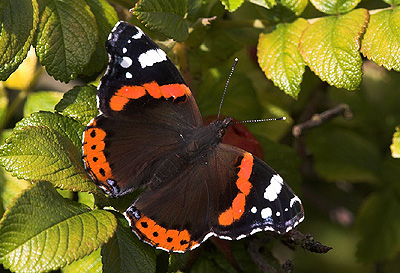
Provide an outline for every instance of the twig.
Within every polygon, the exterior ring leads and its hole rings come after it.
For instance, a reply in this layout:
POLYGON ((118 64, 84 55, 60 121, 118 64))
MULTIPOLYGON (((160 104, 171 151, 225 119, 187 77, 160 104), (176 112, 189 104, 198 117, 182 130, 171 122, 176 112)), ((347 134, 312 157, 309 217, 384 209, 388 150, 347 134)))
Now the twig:
POLYGON ((313 128, 319 126, 324 123, 339 115, 343 115, 345 119, 350 119, 354 116, 353 115, 348 105, 344 104, 340 104, 320 114, 316 114, 309 120, 303 123, 294 126, 292 130, 292 134, 297 138, 301 136, 302 135, 304 130, 307 129, 313 128))

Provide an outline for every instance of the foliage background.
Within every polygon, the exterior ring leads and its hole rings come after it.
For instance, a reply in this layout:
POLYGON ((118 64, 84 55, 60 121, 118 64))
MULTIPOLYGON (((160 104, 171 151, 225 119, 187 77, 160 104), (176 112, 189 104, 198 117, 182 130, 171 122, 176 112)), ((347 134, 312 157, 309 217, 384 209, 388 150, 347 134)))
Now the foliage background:
MULTIPOLYGON (((143 245, 126 232, 126 222, 102 210, 87 210, 94 205, 93 192, 100 207, 108 203, 91 185, 81 166, 70 162, 80 157, 79 143, 83 126, 96 114, 93 84, 97 85, 107 61, 103 45, 110 30, 118 18, 131 22, 141 27, 163 47, 178 66, 192 89, 203 115, 208 116, 217 112, 222 91, 234 57, 240 60, 230 84, 222 112, 241 120, 284 116, 288 117, 286 122, 257 123, 247 125, 263 146, 266 162, 279 172, 303 200, 306 218, 298 229, 334 249, 324 255, 307 252, 298 247, 293 252, 276 240, 268 240, 266 246, 277 259, 269 258, 270 251, 263 252, 267 261, 274 265, 292 259, 296 272, 398 272, 400 268, 400 189, 399 136, 400 106, 399 74, 400 66, 399 1, 357 1, 281 0, 222 1, 142 0, 130 14, 128 10, 136 4, 126 0, 105 1, 83 0, 0 0, 0 79, 0 119, 1 143, 8 142, 0 148, 0 163, 6 167, 0 170, 0 215, 8 209, 10 215, 29 214, 16 205, 35 197, 30 202, 39 206, 44 190, 82 220, 89 213, 94 213, 97 223, 107 223, 101 234, 91 235, 93 247, 75 255, 65 252, 62 261, 50 260, 41 264, 42 268, 72 271, 83 266, 90 272, 101 269, 109 271, 119 254, 119 259, 131 260, 131 264, 118 263, 121 268, 135 272, 155 270, 155 252, 151 249, 139 250, 143 245), (353 118, 335 117, 295 138, 291 131, 293 126, 310 120, 314 115, 333 108, 344 103, 352 110, 353 118), (112 247, 131 240, 135 251, 129 255, 112 247), (43 181, 50 181, 66 199, 61 199, 48 183, 40 182, 31 187, 29 181, 43 181), (48 146, 49 158, 65 159, 51 163, 48 159, 38 160, 48 146), (95 252, 115 232, 119 235, 95 252), (76 85, 83 86, 74 88, 59 102, 64 92, 76 85), (47 145, 37 140, 55 137, 47 145), (30 191, 15 200, 22 190, 29 187, 30 191), (33 146, 41 152, 35 155, 29 154, 33 146), (70 83, 61 86, 54 79, 70 83), (11 132, 17 122, 25 117, 23 121, 11 132), (50 75, 51 84, 43 83, 50 75), (52 111, 30 115, 40 110, 52 111), (84 260, 72 262, 89 254, 84 260), (28 51, 33 44, 36 50, 28 51), (77 194, 70 189, 82 191, 77 194)), ((229 272, 234 271, 212 244, 208 242, 192 268, 193 272, 229 272)), ((255 265, 248 265, 250 259, 244 252, 250 238, 233 243, 234 254, 240 265, 249 271, 255 265)), ((0 236, 0 262, 12 268, 28 266, 17 260, 12 263, 5 258, 7 239, 0 236)), ((171 257, 169 270, 173 271, 180 267, 187 256, 171 257)), ((3 236, 9 225, 10 217, 4 217, 0 225, 3 236)), ((158 252, 158 269, 166 268, 164 255, 158 252)), ((62 235, 68 234, 68 228, 59 227, 62 235)), ((87 224, 81 231, 93 232, 87 224)), ((52 231, 47 227, 39 226, 47 232, 52 231)))

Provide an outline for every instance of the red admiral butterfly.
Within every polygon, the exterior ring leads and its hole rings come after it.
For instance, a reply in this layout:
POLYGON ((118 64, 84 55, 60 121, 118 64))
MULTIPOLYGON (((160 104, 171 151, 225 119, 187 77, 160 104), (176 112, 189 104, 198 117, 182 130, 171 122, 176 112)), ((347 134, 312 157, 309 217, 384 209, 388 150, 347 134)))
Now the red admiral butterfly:
POLYGON ((83 157, 85 168, 96 184, 110 196, 117 198, 140 188, 146 189, 124 213, 134 233, 142 240, 156 247, 167 251, 182 252, 194 249, 212 235, 229 240, 240 239, 260 231, 288 232, 305 218, 301 201, 277 173, 265 163, 248 152, 233 146, 220 143, 225 131, 232 121, 230 117, 215 121, 208 126, 204 125, 198 107, 192 94, 178 70, 164 52, 139 28, 124 22, 118 22, 109 36, 105 46, 110 56, 108 68, 100 82, 97 96, 100 113, 86 127, 83 138, 83 157))

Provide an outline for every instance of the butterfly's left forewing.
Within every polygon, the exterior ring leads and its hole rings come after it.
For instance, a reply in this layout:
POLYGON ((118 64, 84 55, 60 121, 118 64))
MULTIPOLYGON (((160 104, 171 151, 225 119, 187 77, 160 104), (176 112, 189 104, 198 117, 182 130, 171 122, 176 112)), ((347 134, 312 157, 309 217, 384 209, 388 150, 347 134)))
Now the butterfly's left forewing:
POLYGON ((101 114, 92 120, 86 127, 83 138, 83 157, 86 169, 96 183, 111 196, 118 197, 150 183, 154 172, 154 168, 165 156, 178 150, 181 143, 197 128, 203 125, 200 113, 191 92, 176 67, 161 49, 146 35, 138 28, 124 22, 118 22, 112 31, 106 44, 110 59, 106 72, 99 85, 97 94, 99 110, 101 114))

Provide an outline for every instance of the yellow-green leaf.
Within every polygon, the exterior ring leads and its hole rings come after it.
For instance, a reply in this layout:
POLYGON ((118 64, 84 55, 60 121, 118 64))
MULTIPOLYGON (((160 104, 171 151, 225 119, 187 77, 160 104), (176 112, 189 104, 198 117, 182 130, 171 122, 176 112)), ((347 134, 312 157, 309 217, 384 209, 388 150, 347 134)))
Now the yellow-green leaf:
POLYGON ((275 30, 270 33, 260 35, 257 50, 258 62, 268 79, 272 80, 274 84, 296 99, 300 90, 300 85, 305 68, 305 63, 298 50, 298 46, 301 35, 303 31, 308 25, 307 21, 301 18, 292 23, 285 23, 279 24, 275 30))
POLYGON ((238 8, 243 4, 244 0, 221 0, 221 2, 225 7, 228 11, 232 12, 234 11, 238 8))
POLYGON ((389 70, 393 69, 400 72, 400 19, 399 21, 400 13, 400 6, 393 9, 389 9, 380 11, 371 15, 367 30, 366 31, 362 43, 361 51, 364 56, 389 70))
POLYGON ((103 210, 93 210, 83 205, 61 197, 49 182, 38 182, 24 192, 13 204, 5 214, 0 224, 0 263, 13 271, 23 272, 33 272, 53 270, 62 267, 88 255, 108 241, 117 228, 117 223, 113 214, 103 210))
POLYGON ((103 272, 102 267, 102 258, 100 254, 102 249, 98 249, 90 254, 90 255, 84 257, 84 258, 80 259, 65 267, 62 270, 63 273, 77 273, 75 272, 84 273, 101 273, 103 272))
POLYGON ((88 85, 86 86, 77 86, 65 93, 63 97, 59 103, 55 106, 55 110, 62 113, 64 115, 72 118, 80 122, 86 126, 90 121, 92 119, 99 114, 97 107, 96 96, 97 89, 92 85, 88 85))
POLYGON ((72 119, 58 114, 47 112, 40 112, 31 115, 18 123, 14 129, 13 133, 0 148, 0 163, 16 177, 36 181, 43 180, 52 182, 56 186, 66 189, 99 193, 101 192, 88 176, 84 169, 81 157, 81 139, 84 127, 78 122, 72 119))
POLYGON ((360 37, 368 21, 368 11, 364 9, 356 9, 344 15, 324 17, 316 21, 305 30, 300 41, 300 52, 310 69, 324 81, 338 88, 344 88, 348 90, 354 90, 358 88, 362 79, 362 61, 359 50, 360 46, 360 37))
POLYGON ((310 1, 314 6, 318 10, 327 14, 337 14, 344 13, 348 12, 352 10, 358 5, 361 0, 310 0, 310 1))
POLYGON ((397 127, 392 139, 392 143, 390 147, 392 155, 392 157, 396 158, 400 158, 400 127, 397 127))

